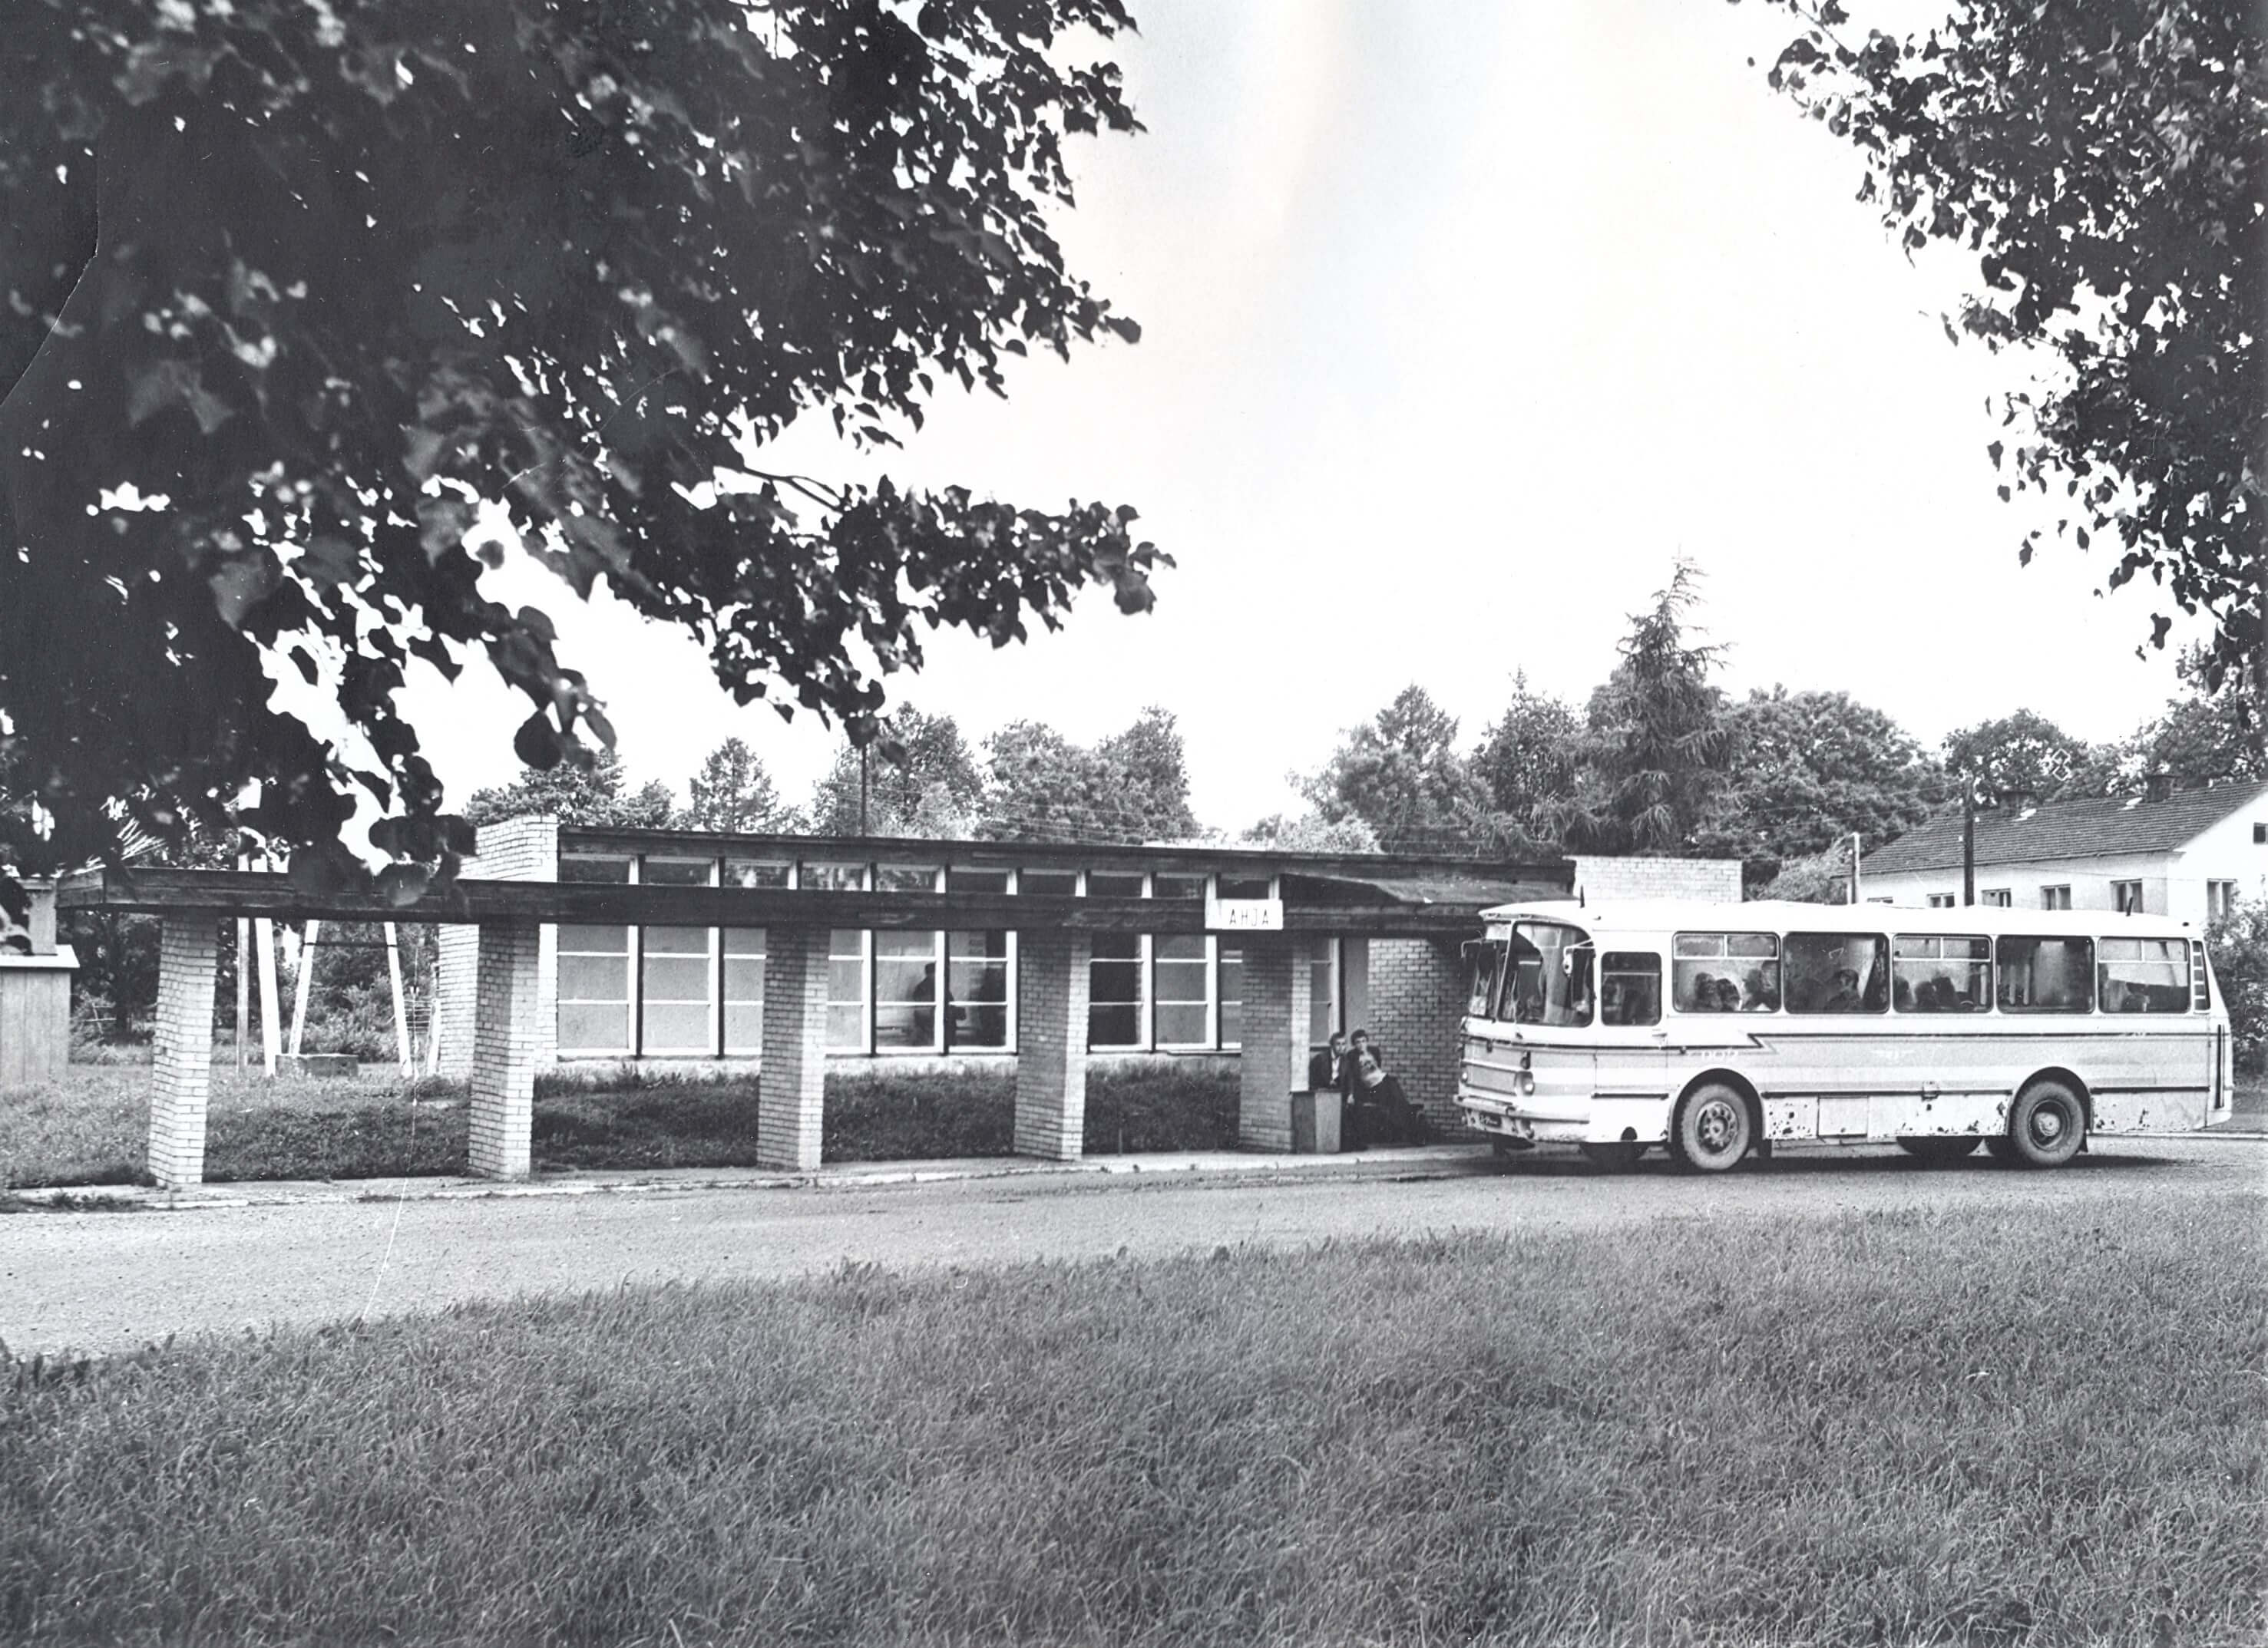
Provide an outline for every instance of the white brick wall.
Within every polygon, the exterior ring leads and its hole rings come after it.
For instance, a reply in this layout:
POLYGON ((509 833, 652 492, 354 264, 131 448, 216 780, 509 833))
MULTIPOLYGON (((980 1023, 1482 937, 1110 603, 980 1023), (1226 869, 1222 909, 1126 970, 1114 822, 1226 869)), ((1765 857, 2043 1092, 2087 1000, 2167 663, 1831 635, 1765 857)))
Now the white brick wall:
POLYGON ((1454 1136, 1462 1130, 1455 1103, 1461 1019, 1465 1000, 1462 952, 1456 942, 1420 939, 1376 939, 1370 944, 1368 1019, 1349 1024, 1349 1029, 1364 1028, 1384 1052, 1388 1069, 1398 1078, 1408 1099, 1422 1107, 1434 1130, 1454 1136))
POLYGON ((1663 857, 1578 857, 1574 858, 1576 887, 1588 901, 1669 899, 1739 902, 1742 896, 1741 861, 1663 857))
POLYGON ((821 1159, 828 998, 829 932, 826 928, 777 925, 768 930, 756 1156, 761 1166, 796 1171, 815 1170, 821 1159))
POLYGON ((1082 1155, 1087 1059, 1086 1046, 1090 982, 1091 938, 1082 932, 1026 931, 1019 940, 1018 1019, 1019 1053, 1015 1066, 1014 1150, 1020 1154, 1065 1161, 1082 1155))
POLYGON ((495 1178, 525 1178, 531 1170, 532 1105, 537 1052, 543 1039, 537 1031, 539 933, 534 923, 487 923, 477 928, 477 982, 469 1102, 468 1166, 474 1174, 495 1178))
POLYGON ((169 1188, 196 1185, 202 1181, 210 1087, 218 932, 217 918, 194 914, 165 916, 162 924, 147 1166, 157 1183, 169 1188))

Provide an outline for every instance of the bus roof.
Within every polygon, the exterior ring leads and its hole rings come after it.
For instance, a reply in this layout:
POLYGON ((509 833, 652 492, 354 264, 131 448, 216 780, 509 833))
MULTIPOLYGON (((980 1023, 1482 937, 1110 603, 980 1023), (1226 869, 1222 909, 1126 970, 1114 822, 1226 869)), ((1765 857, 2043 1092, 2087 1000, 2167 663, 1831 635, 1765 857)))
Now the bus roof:
POLYGON ((1484 920, 1496 924, 1523 917, 1565 922, 1595 933, 1693 931, 1866 931, 1993 936, 2008 933, 2066 936, 2200 937, 2192 924, 2164 915, 2124 915, 2104 909, 2050 910, 1976 905, 1955 908, 1918 908, 1878 903, 1831 905, 1784 901, 1728 902, 1693 901, 1540 901, 1493 907, 1482 912, 1484 920))

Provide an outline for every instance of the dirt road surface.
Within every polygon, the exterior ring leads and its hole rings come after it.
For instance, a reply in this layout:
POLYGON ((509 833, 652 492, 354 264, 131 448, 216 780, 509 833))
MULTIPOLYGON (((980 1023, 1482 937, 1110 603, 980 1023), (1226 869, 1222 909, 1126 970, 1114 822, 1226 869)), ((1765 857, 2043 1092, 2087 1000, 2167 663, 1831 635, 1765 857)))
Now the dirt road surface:
POLYGON ((1890 1148, 1791 1154, 1715 1179, 1675 1175, 1657 1159, 1626 1174, 1605 1174, 1572 1157, 1426 1165, 1422 1178, 1375 1170, 1352 1177, 1019 1178, 855 1189, 736 1189, 219 1208, 185 1212, 37 1212, 0 1219, 0 1337, 15 1352, 123 1350, 165 1337, 438 1309, 453 1304, 674 1279, 795 1277, 858 1260, 900 1269, 1130 1253, 1152 1255, 1247 1242, 1282 1247, 1383 1234, 1587 1228, 1749 1216, 1816 1218, 1881 1208, 2047 1207, 2152 1201, 2177 1220, 2187 1204, 2237 1195, 2268 1200, 2268 1143, 2166 1138, 2102 1144, 2059 1172, 2026 1173, 1977 1158, 1949 1168, 1926 1168, 1890 1148))

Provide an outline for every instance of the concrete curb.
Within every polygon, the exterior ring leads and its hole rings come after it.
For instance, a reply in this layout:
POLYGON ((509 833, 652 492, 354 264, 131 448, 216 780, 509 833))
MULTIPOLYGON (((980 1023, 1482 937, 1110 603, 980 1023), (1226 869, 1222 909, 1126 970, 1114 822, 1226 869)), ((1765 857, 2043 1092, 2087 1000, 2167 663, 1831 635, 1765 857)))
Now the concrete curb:
MULTIPOLYGON (((1228 1181, 1274 1178, 1327 1181, 1391 1172, 1432 1176, 1484 1170, 1494 1159, 1484 1140, 1325 1155, 1167 1152, 1085 1158, 1062 1162, 1020 1159, 980 1159, 845 1165, 804 1173, 740 1168, 659 1170, 642 1173, 577 1173, 513 1181, 451 1176, 333 1181, 233 1181, 177 1192, 132 1185, 87 1185, 2 1190, 0 1196, 38 1205, 86 1203, 86 1211, 186 1211, 320 1204, 636 1195, 663 1196, 724 1190, 858 1190, 964 1181, 1071 1179, 1182 1180, 1197 1175, 1228 1181)), ((2268 1134, 2217 1129, 2146 1137, 2268 1145, 2268 1134)))
POLYGON ((236 1181, 180 1191, 128 1185, 51 1187, 0 1192, 28 1203, 91 1203, 87 1210, 180 1211, 329 1203, 687 1194, 715 1190, 864 1189, 976 1181, 1059 1180, 1065 1178, 1183 1180, 1194 1175, 1228 1180, 1279 1177, 1325 1180, 1393 1170, 1440 1173, 1462 1166, 1477 1168, 1493 1159, 1484 1144, 1454 1144, 1330 1155, 1287 1156, 1209 1152, 1086 1158, 1064 1163, 1001 1158, 845 1166, 805 1173, 746 1169, 683 1169, 637 1173, 574 1173, 515 1181, 443 1176, 339 1181, 236 1181))

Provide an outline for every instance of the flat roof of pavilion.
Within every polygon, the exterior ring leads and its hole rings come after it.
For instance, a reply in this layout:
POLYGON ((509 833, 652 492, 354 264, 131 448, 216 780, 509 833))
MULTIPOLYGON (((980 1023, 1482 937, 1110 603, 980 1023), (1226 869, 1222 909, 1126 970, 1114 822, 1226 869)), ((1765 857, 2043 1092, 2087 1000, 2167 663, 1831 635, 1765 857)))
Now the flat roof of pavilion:
MULTIPOLYGON (((1101 897, 949 890, 938 892, 634 885, 466 878, 403 904, 370 889, 325 889, 296 883, 288 872, 191 870, 126 865, 81 872, 61 881, 57 903, 64 909, 350 921, 743 926, 801 925, 905 930, 1061 929, 1097 932, 1200 933, 1208 931, 1204 899, 1101 897)), ((798 835, 560 826, 562 853, 659 853, 943 867, 1139 871, 1277 878, 1285 932, 1318 935, 1450 938, 1472 933, 1488 906, 1565 895, 1574 883, 1572 861, 1494 862, 1432 855, 1307 853, 1265 848, 798 835)))

